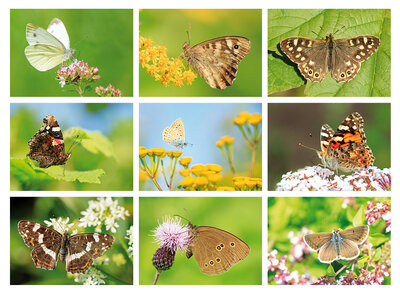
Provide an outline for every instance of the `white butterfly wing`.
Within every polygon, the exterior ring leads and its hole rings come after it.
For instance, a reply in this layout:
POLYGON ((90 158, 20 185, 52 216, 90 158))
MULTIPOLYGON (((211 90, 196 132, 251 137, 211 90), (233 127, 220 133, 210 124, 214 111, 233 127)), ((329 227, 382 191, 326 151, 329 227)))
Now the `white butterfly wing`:
POLYGON ((49 45, 61 48, 64 50, 66 50, 65 46, 55 37, 50 33, 44 29, 40 27, 30 23, 26 25, 26 38, 29 45, 35 45, 40 44, 45 45, 49 45))
POLYGON ((59 47, 48 45, 39 44, 37 45, 30 45, 25 48, 25 54, 27 59, 31 65, 35 68, 40 71, 47 71, 61 63, 69 58, 65 58, 65 53, 63 49, 59 47))
POLYGON ((63 44, 66 49, 70 49, 70 42, 68 34, 66 29, 63 23, 60 19, 56 18, 54 18, 50 23, 47 29, 48 32, 56 38, 63 44))

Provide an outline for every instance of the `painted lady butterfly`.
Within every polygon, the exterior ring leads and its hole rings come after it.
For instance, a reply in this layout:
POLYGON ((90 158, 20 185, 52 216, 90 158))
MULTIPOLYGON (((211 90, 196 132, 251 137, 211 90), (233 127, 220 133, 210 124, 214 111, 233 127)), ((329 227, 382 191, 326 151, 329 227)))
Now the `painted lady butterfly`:
POLYGON ((320 137, 321 145, 321 151, 316 152, 321 159, 324 166, 337 171, 338 169, 344 172, 350 172, 354 170, 366 168, 372 165, 374 161, 374 157, 370 148, 366 142, 366 138, 363 126, 363 118, 359 113, 355 112, 345 118, 334 133, 333 129, 328 124, 324 124, 321 129, 320 137))

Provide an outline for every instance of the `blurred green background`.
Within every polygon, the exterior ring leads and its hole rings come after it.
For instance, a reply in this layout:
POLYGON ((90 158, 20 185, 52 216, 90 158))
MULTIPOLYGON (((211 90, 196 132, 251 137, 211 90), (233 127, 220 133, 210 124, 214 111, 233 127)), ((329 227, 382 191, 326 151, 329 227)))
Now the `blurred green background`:
MULTIPOLYGON (((250 255, 235 265, 228 271, 219 275, 209 276, 201 272, 193 256, 188 260, 184 254, 176 253, 174 265, 168 270, 161 273, 158 284, 163 285, 188 285, 197 284, 212 285, 223 284, 246 285, 260 285, 262 278, 262 207, 261 198, 250 197, 148 197, 140 197, 139 202, 139 280, 140 284, 152 284, 156 271, 152 263, 152 257, 159 245, 154 242, 154 237, 150 236, 160 222, 161 224, 164 216, 174 217, 174 213, 189 219, 195 226, 213 226, 232 233, 247 243, 250 247, 250 255)), ((186 220, 181 219, 183 224, 187 224, 186 220)))
POLYGON ((94 92, 95 87, 101 85, 105 88, 110 83, 122 91, 122 96, 133 96, 133 9, 11 9, 10 14, 10 96, 78 96, 71 86, 61 87, 55 79, 58 66, 46 72, 40 72, 30 65, 24 54, 25 47, 29 45, 26 40, 26 24, 31 23, 46 29, 53 18, 57 17, 63 22, 69 35, 70 47, 78 51, 73 55, 79 60, 85 60, 92 67, 98 67, 101 78, 92 84, 92 92, 85 92, 85 96, 97 96, 94 92))
POLYGON ((183 10, 169 9, 144 9, 139 12, 140 26, 140 36, 151 39, 156 42, 155 46, 166 46, 168 57, 177 58, 183 52, 182 46, 188 39, 187 31, 191 25, 191 46, 217 37, 228 36, 242 36, 248 38, 251 42, 251 48, 249 54, 239 63, 237 77, 232 86, 223 90, 211 88, 199 75, 190 86, 185 86, 178 88, 172 86, 166 87, 148 75, 146 70, 139 65, 139 96, 258 96, 262 96, 262 14, 261 9, 188 9, 183 10))
MULTIPOLYGON (((301 236, 301 230, 304 226, 314 233, 325 232, 330 232, 334 229, 344 229, 355 226, 352 221, 358 211, 362 206, 365 210, 368 201, 383 202, 391 199, 387 197, 361 197, 345 198, 350 201, 344 209, 344 198, 338 197, 268 197, 268 253, 274 249, 278 250, 278 257, 289 254, 292 244, 289 239, 288 234, 292 231, 295 236, 301 236)), ((314 277, 318 277, 326 275, 329 264, 319 262, 317 252, 312 252, 311 254, 307 254, 307 258, 303 261, 299 262, 288 262, 286 265, 290 267, 290 271, 298 270, 299 275, 308 273, 314 277)), ((386 223, 382 220, 370 227, 369 236, 384 231, 386 223)), ((363 224, 367 224, 362 215, 363 224)))
MULTIPOLYGON (((65 262, 58 261, 56 268, 53 271, 36 268, 31 257, 31 249, 25 245, 23 240, 18 231, 18 222, 21 220, 27 220, 40 223, 44 225, 44 220, 62 217, 64 221, 69 216, 69 223, 73 223, 84 216, 79 213, 85 210, 89 207, 88 200, 96 200, 96 198, 78 197, 11 197, 10 202, 10 284, 47 285, 64 285, 77 284, 74 280, 74 276, 66 272, 65 262)), ((133 267, 121 243, 122 240, 128 247, 128 240, 124 239, 126 232, 133 223, 133 197, 113 197, 113 201, 118 201, 118 205, 129 211, 130 215, 123 220, 119 219, 117 222, 119 226, 116 234, 106 230, 104 225, 101 232, 113 235, 115 239, 111 248, 102 255, 109 258, 109 265, 103 265, 99 267, 107 277, 105 280, 107 284, 133 284, 133 267), (123 238, 118 240, 117 235, 119 235, 123 238)), ((84 231, 88 233, 95 232, 94 227, 88 227, 84 231)), ((83 228, 78 228, 78 233, 82 232, 83 228)))
POLYGON ((355 112, 360 113, 364 120, 364 128, 367 138, 367 143, 372 150, 375 157, 374 165, 381 169, 390 167, 391 163, 390 152, 390 133, 391 125, 390 104, 386 103, 364 103, 360 104, 348 103, 274 103, 268 105, 268 186, 269 190, 275 190, 277 183, 281 180, 281 176, 290 171, 295 171, 306 166, 319 165, 321 161, 315 152, 299 146, 298 143, 320 150, 320 131, 322 124, 328 123, 335 132, 337 128, 350 113, 355 112))
MULTIPOLYGON (((70 149, 72 144, 79 143, 71 149, 71 156, 65 166, 66 171, 88 171, 98 169, 104 169, 105 175, 100 177, 100 183, 91 183, 69 182, 46 177, 37 173, 34 178, 17 179, 14 175, 10 176, 11 190, 52 190, 129 191, 133 190, 133 104, 117 104, 73 103, 63 104, 59 103, 31 104, 17 103, 19 104, 11 104, 10 127, 10 157, 17 159, 24 159, 29 151, 28 142, 33 135, 42 127, 44 117, 51 114, 56 118, 64 135, 66 153, 70 149), (113 154, 108 157, 100 151, 90 152, 81 146, 79 139, 65 138, 66 131, 74 127, 90 131, 98 131, 111 142, 113 154)), ((23 175, 31 175, 28 173, 19 173, 23 175)))

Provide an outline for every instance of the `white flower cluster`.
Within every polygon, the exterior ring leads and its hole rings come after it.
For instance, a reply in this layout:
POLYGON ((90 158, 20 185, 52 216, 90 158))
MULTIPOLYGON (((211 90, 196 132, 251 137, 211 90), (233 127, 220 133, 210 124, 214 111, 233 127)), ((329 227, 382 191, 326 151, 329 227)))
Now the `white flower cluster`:
POLYGON ((277 191, 387 191, 391 189, 391 173, 390 168, 385 168, 382 170, 375 167, 370 167, 369 170, 357 170, 351 175, 346 176, 344 175, 339 176, 334 174, 334 172, 328 169, 317 166, 306 167, 295 172, 290 171, 282 176, 282 180, 277 185, 277 191))
POLYGON ((106 277, 102 272, 95 268, 91 267, 92 268, 89 268, 87 272, 83 274, 79 274, 75 277, 74 281, 78 283, 80 283, 84 285, 96 285, 105 284, 104 278, 106 278, 106 277))
MULTIPOLYGON (((69 232, 69 231, 74 225, 74 223, 72 223, 68 224, 69 220, 69 217, 67 217, 64 221, 60 216, 58 219, 54 218, 50 218, 50 221, 44 220, 44 223, 49 227, 53 227, 54 229, 62 234, 64 234, 65 231, 69 232)), ((77 229, 75 229, 69 234, 75 234, 78 232, 77 229)))
POLYGON ((130 257, 133 256, 133 246, 134 238, 133 225, 131 225, 129 229, 126 232, 127 234, 125 238, 129 240, 128 241, 129 246, 127 250, 129 254, 130 257))
POLYGON ((111 197, 100 197, 95 200, 89 201, 89 206, 86 211, 82 211, 83 218, 80 219, 81 222, 79 226, 87 227, 92 226, 96 227, 95 232, 101 232, 101 225, 104 224, 106 225, 106 230, 111 230, 114 234, 119 226, 117 220, 121 219, 125 220, 125 216, 129 216, 129 212, 123 207, 118 205, 118 200, 113 201, 111 197))

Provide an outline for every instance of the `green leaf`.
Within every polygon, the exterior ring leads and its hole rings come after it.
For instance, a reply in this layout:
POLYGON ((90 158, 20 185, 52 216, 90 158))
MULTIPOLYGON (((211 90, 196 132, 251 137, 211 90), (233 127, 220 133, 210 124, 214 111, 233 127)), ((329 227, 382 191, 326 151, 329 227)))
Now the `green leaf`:
POLYGON ((361 205, 359 209, 355 215, 353 219, 353 224, 354 226, 358 226, 363 225, 365 218, 365 212, 364 205, 361 205))
POLYGON ((379 247, 378 249, 377 247, 372 257, 372 260, 375 261, 379 261, 381 257, 382 253, 382 249, 379 247))
POLYGON ((64 166, 53 166, 46 168, 40 168, 36 166, 35 162, 31 161, 27 156, 25 159, 19 159, 11 158, 10 163, 10 173, 16 178, 23 184, 29 183, 30 188, 40 187, 40 183, 51 180, 62 180, 70 182, 77 181, 84 183, 96 183, 101 184, 100 177, 105 175, 104 169, 99 169, 87 171, 74 171, 64 170, 64 166))
POLYGON ((375 247, 376 247, 390 240, 390 237, 388 237, 383 234, 379 233, 374 233, 376 234, 370 234, 368 239, 371 244, 375 247))
POLYGON ((285 62, 279 58, 275 58, 272 53, 268 53, 268 94, 276 92, 280 92, 289 89, 301 86, 304 84, 304 80, 294 71, 290 67, 284 66, 285 62))
POLYGON ((332 265, 330 263, 329 265, 326 272, 327 276, 328 276, 332 277, 336 275, 336 273, 332 265))
POLYGON ((366 267, 364 266, 368 263, 369 259, 369 256, 365 256, 363 257, 359 259, 358 259, 357 263, 357 267, 360 269, 366 267))
POLYGON ((112 142, 100 132, 96 131, 88 131, 78 128, 71 128, 64 133, 64 138, 76 138, 78 143, 80 141, 81 146, 91 153, 96 154, 101 153, 108 157, 116 157, 113 147, 112 142))
MULTIPOLYGON (((278 52, 280 42, 285 38, 299 36, 312 38, 323 38, 330 33, 335 33, 335 39, 346 38, 361 35, 373 35, 379 37, 381 41, 377 51, 366 61, 362 63, 361 69, 354 79, 346 83, 337 83, 329 73, 321 83, 307 81, 304 95, 310 96, 391 96, 390 82, 390 63, 391 59, 390 28, 391 13, 389 9, 336 9, 314 10, 306 9, 302 10, 294 9, 269 9, 268 14, 268 50, 278 52), (314 32, 318 33, 319 37, 314 32)), ((274 63, 274 73, 285 73, 287 69, 278 69, 277 66, 290 68, 304 80, 297 69, 297 65, 293 63, 282 53, 280 57, 277 53, 273 58, 284 60, 285 63, 274 63)), ((269 86, 271 90, 278 89, 282 91, 282 85, 279 80, 269 79, 269 86), (270 83, 278 83, 276 85, 270 83)), ((287 79, 292 79, 289 75, 287 79)), ((291 89, 289 87, 283 90, 291 89)))

